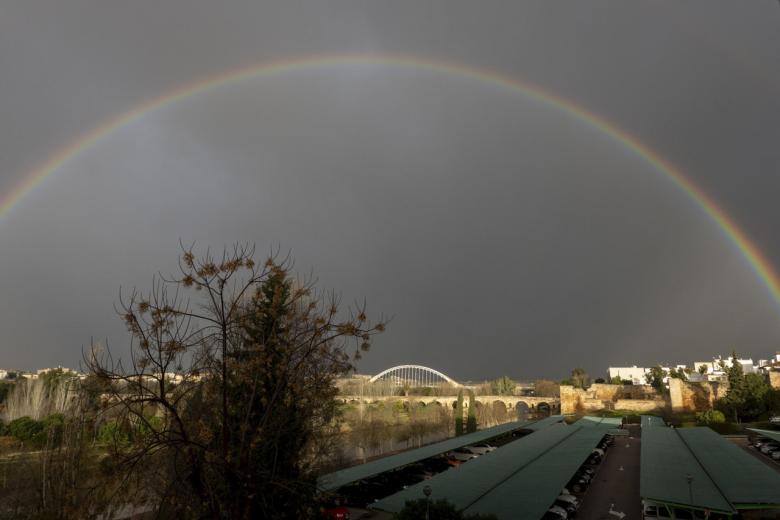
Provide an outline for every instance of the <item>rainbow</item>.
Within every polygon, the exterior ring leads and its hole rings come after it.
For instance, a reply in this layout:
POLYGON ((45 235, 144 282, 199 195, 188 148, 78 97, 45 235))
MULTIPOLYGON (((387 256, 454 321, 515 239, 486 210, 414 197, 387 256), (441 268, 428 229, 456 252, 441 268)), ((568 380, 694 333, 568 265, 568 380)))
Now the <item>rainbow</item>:
POLYGON ((215 75, 183 86, 173 91, 143 103, 81 136, 68 146, 62 148, 26 176, 21 184, 0 198, 0 218, 8 213, 23 197, 56 171, 64 163, 90 148, 106 135, 133 122, 145 114, 182 99, 225 85, 252 78, 267 77, 302 69, 340 65, 380 65, 410 67, 476 79, 516 92, 545 104, 578 120, 608 135, 663 174, 690 198, 715 223, 751 266, 756 275, 769 291, 775 302, 780 306, 780 278, 764 255, 726 212, 678 169, 636 138, 609 121, 562 97, 544 90, 538 86, 492 71, 474 68, 458 64, 400 55, 351 55, 314 56, 257 64, 215 75))

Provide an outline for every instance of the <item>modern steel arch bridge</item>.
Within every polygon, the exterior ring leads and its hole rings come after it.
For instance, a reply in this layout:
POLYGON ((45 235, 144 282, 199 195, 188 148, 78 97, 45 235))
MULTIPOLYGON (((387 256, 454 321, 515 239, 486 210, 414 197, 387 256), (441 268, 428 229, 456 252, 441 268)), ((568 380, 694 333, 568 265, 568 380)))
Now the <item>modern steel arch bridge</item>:
POLYGON ((385 370, 370 378, 369 382, 384 381, 390 381, 400 386, 406 384, 415 387, 425 387, 438 386, 444 384, 449 384, 455 386, 461 386, 459 383, 441 372, 428 367, 417 365, 399 365, 385 370))

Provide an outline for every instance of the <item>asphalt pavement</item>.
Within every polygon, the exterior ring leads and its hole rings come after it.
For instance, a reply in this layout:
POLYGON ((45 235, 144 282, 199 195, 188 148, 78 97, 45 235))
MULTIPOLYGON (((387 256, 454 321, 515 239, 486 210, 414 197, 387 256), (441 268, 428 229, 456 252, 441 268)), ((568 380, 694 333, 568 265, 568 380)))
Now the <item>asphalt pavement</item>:
POLYGON ((583 497, 581 506, 577 514, 577 519, 588 520, 641 520, 641 506, 639 490, 640 468, 641 430, 638 425, 631 425, 629 431, 629 436, 621 436, 615 437, 615 443, 607 452, 594 480, 583 497))

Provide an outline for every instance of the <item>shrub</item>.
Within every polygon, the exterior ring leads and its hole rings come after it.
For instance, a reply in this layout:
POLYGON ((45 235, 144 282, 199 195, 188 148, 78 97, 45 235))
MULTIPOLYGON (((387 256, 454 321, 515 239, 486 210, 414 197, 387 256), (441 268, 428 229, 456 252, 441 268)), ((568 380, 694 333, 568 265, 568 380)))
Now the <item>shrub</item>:
POLYGON ((19 440, 25 442, 37 441, 44 430, 42 422, 34 420, 27 416, 24 416, 16 419, 10 422, 7 427, 8 433, 19 440))
POLYGON ((700 424, 715 424, 724 423, 726 420, 724 415, 721 411, 717 410, 707 410, 709 411, 697 412, 695 415, 696 422, 700 424))
POLYGON ((123 443, 129 440, 126 429, 121 427, 119 423, 115 420, 105 421, 98 429, 97 436, 97 441, 101 443, 108 444, 123 443))

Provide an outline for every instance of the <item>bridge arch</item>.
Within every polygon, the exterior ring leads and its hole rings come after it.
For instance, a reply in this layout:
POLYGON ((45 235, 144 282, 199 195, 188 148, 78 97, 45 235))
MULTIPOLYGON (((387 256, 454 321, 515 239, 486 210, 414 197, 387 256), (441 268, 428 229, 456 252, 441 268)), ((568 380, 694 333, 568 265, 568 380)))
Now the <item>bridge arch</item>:
POLYGON ((413 384, 413 386, 437 386, 443 383, 448 383, 454 386, 462 386, 448 376, 437 370, 428 367, 417 365, 399 365, 385 370, 372 377, 368 382, 375 382, 381 379, 393 381, 399 384, 413 384))

